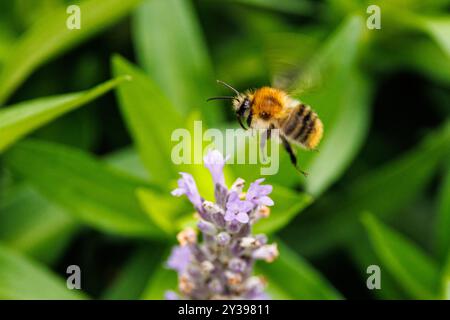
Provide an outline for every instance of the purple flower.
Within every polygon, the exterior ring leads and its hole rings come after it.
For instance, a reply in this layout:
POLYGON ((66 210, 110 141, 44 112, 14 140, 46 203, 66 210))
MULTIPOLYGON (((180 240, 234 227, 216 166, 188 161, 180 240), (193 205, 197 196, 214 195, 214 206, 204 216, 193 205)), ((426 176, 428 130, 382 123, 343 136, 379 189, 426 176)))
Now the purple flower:
POLYGON ((217 242, 220 245, 224 246, 229 244, 231 237, 227 232, 221 232, 216 236, 217 242))
POLYGON ((257 179, 255 182, 251 183, 246 195, 246 200, 251 202, 256 205, 260 205, 271 206, 275 203, 273 201, 270 197, 266 196, 272 192, 272 186, 270 185, 261 185, 261 184, 264 180, 264 178, 260 178, 262 179, 257 179))
POLYGON ((168 300, 179 300, 179 298, 178 294, 173 291, 166 291, 165 294, 165 299, 168 300))
POLYGON ((226 212, 224 217, 226 221, 230 222, 236 220, 241 223, 249 223, 249 217, 248 212, 252 210, 255 206, 249 201, 239 199, 239 195, 235 192, 231 192, 228 199, 226 206, 226 212))
POLYGON ((264 292, 255 292, 251 291, 247 294, 246 299, 251 300, 269 300, 269 296, 264 292))
POLYGON ((172 191, 173 196, 186 195, 193 204, 198 214, 193 215, 198 219, 197 227, 201 232, 201 239, 197 238, 197 231, 188 226, 177 235, 177 239, 180 245, 174 247, 168 260, 167 267, 175 270, 178 274, 178 294, 172 291, 166 292, 166 299, 262 299, 269 298, 265 294, 266 281, 261 277, 253 276, 253 268, 256 260, 272 261, 279 255, 276 245, 267 243, 267 238, 264 234, 252 235, 252 226, 262 217, 267 217, 270 210, 266 205, 273 205, 273 201, 268 196, 272 190, 271 185, 261 185, 263 179, 257 180, 251 184, 245 197, 243 196, 245 181, 239 177, 229 189, 225 184, 223 171, 226 160, 216 149, 208 153, 204 159, 205 165, 211 173, 214 183, 214 190, 215 202, 205 200, 199 195, 196 185, 192 176, 186 173, 181 173, 181 177, 178 181, 178 188, 172 191))
POLYGON ((179 273, 183 273, 187 268, 189 265, 191 261, 192 256, 190 250, 188 246, 177 246, 173 248, 170 256, 167 263, 167 267, 176 271, 179 273))
POLYGON ((180 172, 181 177, 178 181, 178 188, 172 191, 171 194, 178 197, 184 194, 186 195, 195 208, 201 208, 202 203, 202 199, 199 193, 195 182, 192 176, 188 173, 180 172))
POLYGON ((210 171, 215 185, 218 184, 225 186, 225 183, 223 170, 225 163, 228 159, 228 157, 224 158, 221 153, 217 150, 211 150, 205 155, 204 160, 205 167, 210 171))

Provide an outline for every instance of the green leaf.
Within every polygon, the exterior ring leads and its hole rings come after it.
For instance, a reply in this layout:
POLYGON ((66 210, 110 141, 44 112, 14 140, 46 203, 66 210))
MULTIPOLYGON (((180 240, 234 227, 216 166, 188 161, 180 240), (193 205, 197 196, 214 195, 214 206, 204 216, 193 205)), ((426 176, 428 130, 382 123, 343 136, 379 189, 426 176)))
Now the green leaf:
POLYGON ((445 84, 450 84, 450 58, 446 54, 434 41, 428 38, 406 38, 398 39, 394 42, 387 40, 384 42, 379 42, 373 47, 366 51, 366 58, 370 61, 370 65, 378 70, 386 68, 388 72, 412 69, 425 75, 435 81, 445 84), (382 52, 384 58, 380 60, 380 52, 382 52), (434 62, 431 64, 427 62, 432 61, 434 62))
POLYGON ((174 221, 175 218, 180 211, 187 208, 186 207, 183 202, 170 195, 166 196, 156 193, 149 189, 139 188, 137 191, 137 196, 143 208, 150 218, 160 229, 165 231, 170 236, 174 236, 177 230, 174 221))
POLYGON ((314 217, 313 221, 299 225, 287 230, 287 234, 295 235, 296 242, 291 244, 305 255, 322 253, 329 248, 351 241, 356 241, 359 229, 358 217, 360 213, 367 210, 380 217, 389 218, 414 199, 427 184, 432 177, 441 160, 449 156, 450 151, 447 147, 450 143, 450 122, 428 136, 417 147, 394 160, 348 183, 348 185, 342 192, 331 194, 322 198, 314 208, 305 214, 305 218, 314 217))
POLYGON ((307 206, 313 201, 312 197, 304 193, 298 193, 278 185, 273 185, 273 191, 270 196, 274 202, 274 206, 270 208, 271 212, 270 217, 262 219, 255 224, 254 229, 254 233, 264 233, 269 234, 274 233, 286 225, 307 206))
POLYGON ((363 221, 368 233, 373 247, 376 253, 382 262, 381 269, 386 268, 389 272, 393 274, 398 281, 405 289, 409 294, 418 299, 435 299, 438 295, 438 286, 440 278, 437 265, 418 248, 411 242, 400 234, 384 225, 371 214, 364 214, 363 221))
POLYGON ((161 246, 150 246, 146 243, 136 250, 122 269, 120 273, 113 283, 102 296, 103 299, 110 300, 134 300, 139 299, 146 288, 146 284, 148 280, 157 270, 162 256, 165 251, 161 246))
POLYGON ((442 276, 442 298, 448 300, 450 300, 450 255, 449 255, 443 269, 442 276))
POLYGON ((163 263, 159 263, 158 268, 154 272, 152 276, 149 280, 145 289, 140 299, 149 300, 163 300, 166 292, 172 290, 176 290, 177 286, 177 275, 174 270, 170 270, 165 267, 163 263))
POLYGON ((140 64, 151 77, 163 90, 166 95, 181 114, 186 115, 194 108, 201 108, 203 116, 209 124, 215 123, 222 118, 220 112, 206 104, 206 99, 214 94, 215 80, 213 76, 212 67, 202 35, 199 24, 190 0, 147 0, 135 11, 133 22, 133 38, 140 64))
POLYGON ((17 254, 0 244, 0 299, 70 299, 72 300, 85 298, 85 296, 76 290, 69 290, 63 280, 58 278, 43 266, 17 254))
POLYGON ((182 120, 178 113, 157 86, 141 71, 119 56, 114 56, 112 63, 114 74, 119 75, 123 75, 127 74, 132 76, 133 80, 119 87, 117 91, 121 109, 139 152, 145 166, 149 172, 151 180, 165 184, 176 176, 171 159, 171 135, 174 130, 181 127, 182 120))
POLYGON ((307 299, 311 300, 334 299, 342 299, 341 295, 306 261, 292 251, 286 246, 282 244, 280 240, 277 240, 280 254, 276 261, 270 264, 262 262, 257 265, 257 273, 262 273, 267 280, 268 284, 268 291, 272 298, 277 299, 307 299))
POLYGON ((334 107, 340 109, 338 114, 333 122, 325 133, 325 137, 319 147, 319 153, 312 162, 307 170, 309 174, 308 179, 306 179, 305 186, 306 191, 316 196, 322 193, 343 174, 357 154, 364 142, 367 135, 370 115, 369 112, 371 93, 369 82, 362 75, 355 71, 347 80, 343 89, 342 87, 340 99, 336 101, 334 107))
POLYGON ((37 128, 42 126, 62 115, 87 103, 104 94, 125 80, 127 77, 119 77, 108 81, 89 90, 83 92, 67 94, 57 96, 42 98, 20 103, 9 107, 0 111, 0 152, 8 147, 16 141, 37 128))
POLYGON ((4 244, 13 249, 44 262, 53 262, 62 252, 77 229, 77 222, 66 211, 52 204, 40 195, 28 185, 20 184, 13 188, 9 188, 0 194, 0 241, 4 244))
POLYGON ((446 16, 447 17, 423 17, 423 22, 425 29, 441 48, 447 55, 448 58, 450 58, 450 18, 446 16))
POLYGON ((71 30, 66 27, 66 21, 69 16, 66 12, 67 6, 62 6, 49 12, 36 21, 34 25, 20 38, 11 50, 10 54, 0 72, 0 105, 4 102, 19 85, 37 68, 41 65, 97 33, 106 27, 114 23, 124 16, 138 4, 141 0, 132 0, 128 1, 116 0, 89 0, 79 3, 81 14, 81 29, 77 30, 71 30))
POLYGON ((43 194, 50 200, 57 203, 79 218, 82 222, 105 231, 131 236, 160 237, 164 235, 162 231, 150 221, 141 208, 135 194, 136 190, 141 187, 153 188, 146 183, 108 167, 86 154, 78 150, 53 143, 33 140, 19 143, 6 154, 6 163, 14 171, 23 176, 43 194))
POLYGON ((303 0, 244 0, 232 0, 230 1, 242 4, 249 5, 256 7, 278 11, 291 14, 298 14, 305 15, 311 13, 312 9, 311 3, 303 0))
POLYGON ((438 212, 436 223, 436 237, 437 251, 441 261, 445 261, 446 259, 450 259, 450 166, 447 166, 447 171, 445 176, 439 193, 438 212))
POLYGON ((125 172, 137 178, 145 180, 149 180, 148 173, 145 168, 135 148, 127 147, 127 148, 116 151, 108 155, 104 160, 113 167, 120 170, 125 172))

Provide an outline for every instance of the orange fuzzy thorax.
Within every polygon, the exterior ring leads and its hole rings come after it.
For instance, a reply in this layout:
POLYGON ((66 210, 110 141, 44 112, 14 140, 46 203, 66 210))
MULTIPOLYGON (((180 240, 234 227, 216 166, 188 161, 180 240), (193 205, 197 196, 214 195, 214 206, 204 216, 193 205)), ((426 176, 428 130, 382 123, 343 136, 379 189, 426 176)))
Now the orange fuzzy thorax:
POLYGON ((260 118, 276 118, 282 114, 284 110, 285 101, 287 96, 285 92, 281 90, 269 87, 263 87, 256 90, 253 95, 252 108, 254 115, 260 118))

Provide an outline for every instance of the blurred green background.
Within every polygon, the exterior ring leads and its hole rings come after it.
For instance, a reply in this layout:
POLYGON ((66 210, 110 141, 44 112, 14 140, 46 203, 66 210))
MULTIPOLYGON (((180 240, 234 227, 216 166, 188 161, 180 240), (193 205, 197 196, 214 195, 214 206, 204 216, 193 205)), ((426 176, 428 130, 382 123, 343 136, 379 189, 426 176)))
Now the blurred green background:
MULTIPOLYGON (((280 258, 271 265, 259 264, 256 271, 267 278, 269 294, 278 299, 450 299, 450 2, 442 0, 425 1, 413 0, 331 0, 327 1, 299 0, 97 0, 75 1, 53 0, 0 1, 0 299, 161 299, 166 290, 176 288, 175 272, 164 269, 164 262, 178 230, 189 221, 193 211, 185 199, 173 199, 168 192, 174 187, 178 171, 191 172, 207 199, 213 192, 209 175, 201 166, 176 166, 170 161, 172 131, 177 128, 191 128, 194 120, 205 120, 205 126, 222 129, 238 127, 227 103, 206 104, 206 97, 229 93, 214 82, 219 78, 242 90, 270 84, 275 76, 291 71, 320 70, 322 84, 300 96, 318 112, 326 127, 319 153, 298 151, 301 166, 311 175, 306 179, 298 175, 282 152, 280 173, 266 178, 274 187, 272 216, 256 225, 256 232, 267 232, 280 246, 280 258), (82 290, 68 290, 65 283, 68 265, 79 265, 82 271, 82 290), (75 3, 81 8, 81 30, 66 29, 66 7, 75 3), (381 7, 381 29, 369 30, 366 25, 367 9, 372 3, 381 7), (381 267, 381 290, 369 290, 366 285, 368 265, 381 267)), ((230 165, 226 181, 239 176, 249 181, 259 176, 259 165, 230 165)))

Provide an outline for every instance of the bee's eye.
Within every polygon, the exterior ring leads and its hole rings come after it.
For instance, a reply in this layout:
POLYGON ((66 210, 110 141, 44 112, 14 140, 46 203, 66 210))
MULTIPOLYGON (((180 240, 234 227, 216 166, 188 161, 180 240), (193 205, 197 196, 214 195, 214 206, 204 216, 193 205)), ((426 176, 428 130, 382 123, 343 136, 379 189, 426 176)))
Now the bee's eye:
POLYGON ((248 109, 249 111, 250 106, 250 102, 246 97, 242 102, 237 110, 237 114, 240 116, 244 116, 244 115, 248 109))

